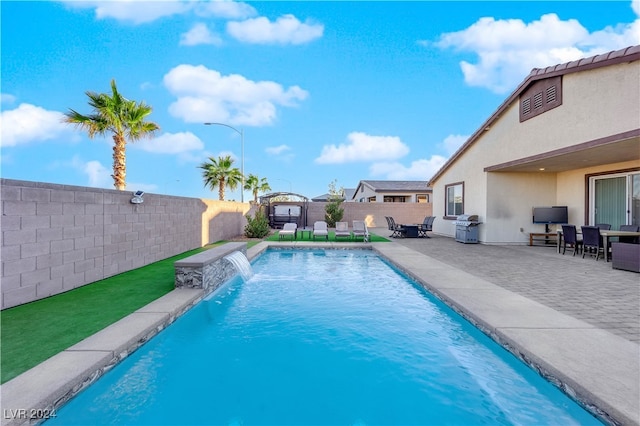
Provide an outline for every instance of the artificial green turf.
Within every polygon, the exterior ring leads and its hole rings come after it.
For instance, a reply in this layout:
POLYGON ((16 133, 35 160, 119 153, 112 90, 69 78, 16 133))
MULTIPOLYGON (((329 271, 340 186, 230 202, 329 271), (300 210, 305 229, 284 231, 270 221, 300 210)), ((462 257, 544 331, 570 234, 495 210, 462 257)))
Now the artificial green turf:
MULTIPOLYGON (((292 241, 303 241, 326 242, 326 241, 333 242, 362 242, 362 238, 353 239, 351 238, 343 238, 343 237, 336 239, 334 231, 329 230, 328 236, 328 240, 317 237, 314 241, 312 233, 304 232, 304 237, 300 231, 298 230, 296 239, 292 241)), ((267 238, 265 238, 266 241, 291 241, 291 237, 289 236, 284 237, 283 240, 279 240, 279 231, 271 235, 267 238)), ((389 240, 383 237, 374 234, 370 234, 369 242, 389 242, 389 240)))
POLYGON ((174 289, 174 262, 211 247, 211 246, 190 251, 61 294, 5 310, 0 312, 1 336, 1 382, 4 383, 38 364, 166 294, 174 289))

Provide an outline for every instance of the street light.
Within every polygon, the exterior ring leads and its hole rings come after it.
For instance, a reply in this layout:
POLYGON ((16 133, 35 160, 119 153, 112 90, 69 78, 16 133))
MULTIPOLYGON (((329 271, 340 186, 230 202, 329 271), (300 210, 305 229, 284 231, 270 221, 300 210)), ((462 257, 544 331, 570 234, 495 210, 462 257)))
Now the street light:
POLYGON ((241 138, 241 181, 242 179, 241 186, 242 184, 241 191, 241 202, 244 203, 244 184, 245 180, 244 173, 244 133, 243 128, 239 130, 227 124, 214 122, 205 122, 204 125, 217 125, 227 127, 231 129, 240 134, 241 138))

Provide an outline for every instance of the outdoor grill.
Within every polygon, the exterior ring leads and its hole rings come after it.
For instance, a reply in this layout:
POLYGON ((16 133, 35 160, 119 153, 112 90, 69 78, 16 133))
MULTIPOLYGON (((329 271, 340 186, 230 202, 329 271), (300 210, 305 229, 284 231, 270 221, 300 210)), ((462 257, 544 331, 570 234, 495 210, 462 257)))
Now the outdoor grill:
POLYGON ((457 242, 468 243, 478 243, 478 226, 480 223, 477 215, 459 215, 453 223, 456 227, 455 239, 457 242))

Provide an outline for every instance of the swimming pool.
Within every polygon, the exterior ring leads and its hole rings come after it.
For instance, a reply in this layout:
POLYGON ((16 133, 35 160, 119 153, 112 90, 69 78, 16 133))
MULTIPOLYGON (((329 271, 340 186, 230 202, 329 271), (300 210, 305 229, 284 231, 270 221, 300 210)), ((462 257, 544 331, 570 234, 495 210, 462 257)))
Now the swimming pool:
POLYGON ((69 402, 48 424, 474 424, 601 424, 594 417, 474 327, 369 250, 268 250, 253 262, 254 277, 245 283, 237 276, 69 402))

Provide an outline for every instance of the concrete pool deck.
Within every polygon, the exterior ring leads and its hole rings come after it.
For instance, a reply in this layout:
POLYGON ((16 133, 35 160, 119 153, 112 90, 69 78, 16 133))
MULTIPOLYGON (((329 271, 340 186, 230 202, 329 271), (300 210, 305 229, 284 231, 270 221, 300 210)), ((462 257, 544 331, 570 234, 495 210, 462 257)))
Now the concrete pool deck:
MULTIPOLYGON (((611 424, 640 425, 640 350, 638 333, 640 329, 640 275, 631 272, 612 270, 610 263, 557 254, 553 248, 543 247, 469 245, 457 243, 451 238, 434 236, 430 239, 395 239, 390 243, 362 244, 356 243, 272 242, 261 243, 247 250, 247 258, 252 259, 269 246, 315 247, 371 247, 443 300, 567 392, 600 414, 603 420, 611 424)), ((2 425, 33 423, 45 417, 80 390, 94 381, 115 364, 173 321, 203 297, 202 290, 180 289, 174 291, 2 385, 2 425), (34 414, 36 419, 28 420, 29 414, 34 414)), ((389 233, 385 228, 370 230, 384 237, 389 233)))

